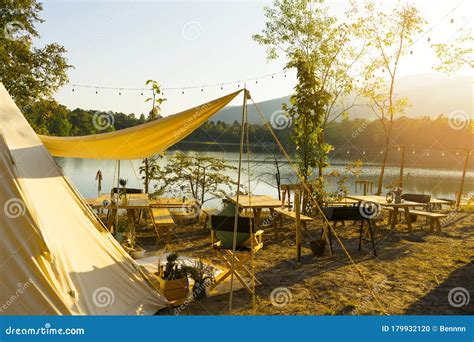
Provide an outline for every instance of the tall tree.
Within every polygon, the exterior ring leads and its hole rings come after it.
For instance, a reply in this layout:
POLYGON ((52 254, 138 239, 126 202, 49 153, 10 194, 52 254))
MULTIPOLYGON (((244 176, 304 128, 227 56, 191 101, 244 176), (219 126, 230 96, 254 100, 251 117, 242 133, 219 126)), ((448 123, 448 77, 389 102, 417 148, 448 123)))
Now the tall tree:
POLYGON ((326 127, 354 105, 354 100, 345 104, 343 99, 347 98, 355 85, 349 70, 362 55, 363 44, 357 49, 350 44, 352 32, 358 29, 357 23, 338 23, 335 17, 329 16, 327 7, 322 6, 323 1, 289 0, 275 0, 272 7, 265 8, 266 26, 262 33, 252 36, 258 43, 267 47, 267 58, 271 60, 284 55, 288 60, 286 68, 296 68, 298 81, 294 95, 291 100, 291 107, 282 107, 293 119, 292 139, 295 145, 300 174, 305 180, 311 177, 315 167, 318 171, 318 178, 323 177, 323 172, 328 163, 328 154, 332 147, 326 143, 324 133, 326 127))
POLYGON ((362 95, 369 100, 373 112, 377 117, 383 129, 384 141, 383 158, 377 186, 377 194, 381 194, 385 169, 391 145, 393 123, 396 115, 403 113, 408 103, 408 98, 397 98, 395 94, 399 63, 402 57, 407 54, 415 35, 421 32, 424 21, 415 5, 398 3, 393 9, 385 12, 377 8, 375 4, 371 2, 365 5, 363 13, 360 18, 361 31, 359 29, 360 37, 366 40, 370 51, 365 55, 368 61, 363 73, 364 83, 362 89, 362 95))
MULTIPOLYGON (((145 102, 152 102, 152 108, 149 113, 147 121, 152 121, 161 118, 160 112, 161 108, 161 104, 167 99, 159 96, 162 92, 161 93, 161 88, 157 81, 151 80, 147 80, 145 85, 150 86, 151 84, 152 97, 146 99, 145 102)), ((159 157, 152 157, 150 158, 146 158, 142 160, 142 167, 140 167, 140 171, 143 175, 142 177, 145 190, 145 194, 149 192, 149 185, 151 181, 157 172, 158 168, 158 161, 159 157)))
POLYGON ((42 5, 35 0, 0 0, 0 8, 1 12, 0 19, 0 48, 0 80, 5 86, 19 106, 23 109, 39 99, 50 98, 53 93, 68 81, 67 70, 71 67, 64 56, 66 52, 64 47, 56 43, 48 44, 43 47, 35 47, 32 40, 40 37, 35 27, 37 23, 43 22, 39 15, 42 10, 42 5))
POLYGON ((435 70, 444 72, 450 75, 453 74, 460 69, 466 66, 474 69, 474 49, 473 47, 474 39, 472 35, 472 29, 459 29, 457 37, 454 42, 450 44, 442 43, 432 45, 440 62, 440 65, 435 66, 435 70))

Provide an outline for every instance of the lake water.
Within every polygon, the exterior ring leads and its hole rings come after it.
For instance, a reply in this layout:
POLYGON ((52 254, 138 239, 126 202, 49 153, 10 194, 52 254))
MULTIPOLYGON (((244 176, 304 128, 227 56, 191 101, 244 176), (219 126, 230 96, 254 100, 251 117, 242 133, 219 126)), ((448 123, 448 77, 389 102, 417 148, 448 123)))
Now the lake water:
MULTIPOLYGON (((437 197, 454 199, 454 193, 459 190, 462 170, 431 169, 421 168, 405 168, 404 187, 404 193, 424 193, 437 197)), ((98 169, 102 171, 103 179, 102 192, 107 192, 111 189, 116 165, 115 161, 92 160, 86 159, 70 159, 56 158, 57 163, 62 167, 64 172, 72 181, 84 197, 97 197, 97 187, 95 176, 98 169)), ((276 170, 273 155, 262 153, 252 153, 250 167, 251 191, 255 194, 263 194, 278 197, 275 179, 276 170)), ((139 180, 140 176, 138 170, 141 160, 121 161, 121 177, 128 180, 128 187, 139 188, 143 187, 139 180)), ((282 183, 295 183, 297 179, 288 162, 281 156, 279 161, 282 183)), ((375 191, 377 179, 380 169, 379 165, 363 165, 361 179, 374 181, 374 191, 375 191)), ((231 165, 238 166, 238 152, 208 152, 207 154, 224 159, 231 165)), ((386 170, 385 184, 397 179, 399 174, 399 168, 395 166, 389 166, 386 170)), ((473 179, 474 171, 468 171, 463 191, 472 193, 474 189, 473 179)), ((344 173, 345 160, 332 160, 327 172, 337 169, 344 173)), ((347 184, 350 192, 361 194, 361 190, 356 190, 354 184, 355 177, 349 177, 347 184)), ((244 159, 242 177, 242 184, 248 185, 248 176, 246 159, 244 159)), ((220 202, 214 201, 209 201, 206 206, 215 206, 220 202)), ((167 155, 159 163, 163 165, 169 160, 167 155)), ((237 180, 237 172, 229 172, 230 176, 237 180)), ((336 187, 330 180, 328 185, 329 189, 336 187)), ((196 152, 186 152, 192 155, 196 152)))

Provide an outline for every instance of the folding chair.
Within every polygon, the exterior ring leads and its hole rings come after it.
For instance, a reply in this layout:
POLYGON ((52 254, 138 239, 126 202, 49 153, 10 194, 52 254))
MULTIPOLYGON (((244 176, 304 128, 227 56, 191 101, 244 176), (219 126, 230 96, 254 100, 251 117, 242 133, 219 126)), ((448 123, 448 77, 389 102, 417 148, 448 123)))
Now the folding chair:
POLYGON ((211 226, 217 241, 213 243, 213 248, 218 251, 230 269, 222 275, 218 277, 211 287, 211 290, 221 283, 233 273, 246 290, 253 296, 253 289, 247 284, 242 276, 236 269, 238 267, 247 275, 254 280, 256 284, 261 284, 251 271, 244 265, 243 261, 244 255, 248 256, 259 251, 263 246, 262 238, 263 234, 263 230, 259 230, 255 232, 253 218, 249 217, 238 217, 236 240, 236 249, 234 254, 233 249, 233 244, 235 216, 225 216, 217 215, 211 217, 211 226), (236 267, 232 268, 232 259, 234 259, 234 263, 236 267))

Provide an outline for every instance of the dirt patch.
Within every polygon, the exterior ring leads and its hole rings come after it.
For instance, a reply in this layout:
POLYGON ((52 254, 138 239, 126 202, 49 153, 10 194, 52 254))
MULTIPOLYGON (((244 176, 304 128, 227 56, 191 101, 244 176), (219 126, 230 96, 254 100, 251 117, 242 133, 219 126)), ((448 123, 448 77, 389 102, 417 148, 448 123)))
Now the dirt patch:
MULTIPOLYGON (((441 232, 430 233, 428 224, 421 218, 416 223, 412 234, 406 233, 406 227, 402 224, 392 231, 382 222, 376 230, 376 245, 378 256, 373 257, 370 241, 363 241, 362 251, 358 251, 358 227, 349 224, 335 228, 346 248, 372 288, 370 292, 353 264, 349 260, 340 245, 334 239, 334 256, 313 257, 309 245, 310 238, 319 238, 321 222, 309 225, 303 236, 304 245, 301 263, 295 260, 295 237, 293 225, 289 221, 278 227, 278 237, 271 228, 264 228, 264 248, 255 255, 255 272, 262 285, 256 288, 256 310, 254 311, 251 297, 244 289, 233 293, 233 313, 245 315, 337 315, 419 314, 474 314, 474 233, 473 214, 460 214, 453 225, 443 227, 441 232), (460 302, 450 305, 449 294, 453 288, 465 288, 472 298, 467 305, 458 306, 460 302), (374 299, 374 293, 380 304, 374 299)), ((217 253, 210 248, 210 232, 199 224, 179 227, 171 243, 165 249, 189 256, 207 259, 224 266, 217 253)), ((229 296, 227 294, 192 303, 179 313, 185 315, 217 315, 229 313, 229 296)), ((170 314, 169 310, 161 314, 170 314)))

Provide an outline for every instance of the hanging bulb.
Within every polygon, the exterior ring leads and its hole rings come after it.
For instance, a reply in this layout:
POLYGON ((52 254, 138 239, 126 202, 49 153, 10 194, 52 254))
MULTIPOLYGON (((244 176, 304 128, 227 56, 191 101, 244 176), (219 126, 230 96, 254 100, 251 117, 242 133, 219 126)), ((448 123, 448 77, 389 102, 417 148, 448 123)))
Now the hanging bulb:
POLYGON ((430 156, 429 152, 425 154, 427 155, 425 156, 429 157, 430 156))
POLYGON ((366 154, 365 150, 361 153, 364 155, 366 154))
POLYGON ((182 91, 183 96, 184 95, 184 91, 182 91))
POLYGON ((451 24, 454 23, 454 19, 451 19, 450 22, 451 24))
POLYGON ((457 157, 459 154, 458 150, 456 153, 457 157))
POLYGON ((256 84, 258 84, 258 81, 255 81, 256 84))
POLYGON ((95 92, 96 96, 98 93, 97 89, 95 92))
POLYGON ((348 149, 346 153, 349 154, 350 154, 350 151, 348 149))
POLYGON ((223 86, 221 86, 220 89, 223 90, 223 86))
POLYGON ((121 94, 123 93, 119 92, 119 96, 123 95, 121 94))
POLYGON ((401 151, 401 148, 399 147, 396 149, 399 151, 401 151))
POLYGON ((430 36, 429 38, 428 36, 427 41, 430 42, 431 40, 430 36))
POLYGON ((201 92, 203 92, 203 88, 201 88, 201 92))
POLYGON ((286 79, 287 76, 285 72, 284 76, 286 79))
POLYGON ((240 88, 240 84, 238 84, 238 88, 240 88))
POLYGON ((414 151, 413 149, 412 154, 415 154, 415 150, 414 151))
POLYGON ((141 96, 143 96, 143 92, 141 92, 141 96))
POLYGON ((272 74, 271 78, 273 79, 274 77, 272 74))
POLYGON ((444 152, 440 155, 445 156, 445 153, 444 152))
POLYGON ((383 150, 382 151, 381 149, 380 154, 383 154, 383 150))
POLYGON ((411 49, 410 54, 413 55, 413 50, 412 51, 411 49))
POLYGON ((73 87, 72 90, 73 93, 75 91, 73 87))

